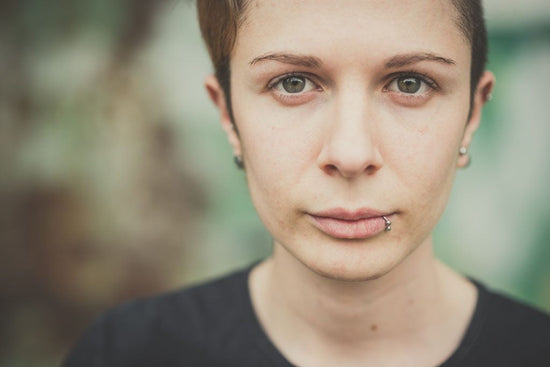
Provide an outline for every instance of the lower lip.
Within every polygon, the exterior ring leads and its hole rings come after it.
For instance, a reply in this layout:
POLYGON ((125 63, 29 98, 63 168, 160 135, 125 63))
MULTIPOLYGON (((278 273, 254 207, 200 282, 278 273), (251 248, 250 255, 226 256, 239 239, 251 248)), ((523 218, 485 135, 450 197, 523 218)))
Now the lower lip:
POLYGON ((386 223, 383 217, 375 217, 356 220, 345 220, 328 217, 320 217, 312 215, 308 215, 312 220, 313 225, 326 234, 332 237, 340 239, 365 239, 376 235, 386 229, 386 223))

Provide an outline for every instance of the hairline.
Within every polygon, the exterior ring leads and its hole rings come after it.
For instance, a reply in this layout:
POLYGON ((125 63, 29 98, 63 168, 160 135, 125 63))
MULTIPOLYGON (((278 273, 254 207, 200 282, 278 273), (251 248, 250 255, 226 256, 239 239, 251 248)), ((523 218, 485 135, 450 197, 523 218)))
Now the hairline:
MULTIPOLYGON (((248 19, 248 6, 252 0, 242 0, 241 5, 241 11, 235 21, 235 36, 229 48, 229 52, 220 64, 222 70, 216 70, 216 76, 222 88, 226 101, 229 116, 231 120, 236 127, 232 105, 231 92, 231 60, 238 36, 240 30, 248 19), (226 80, 220 80, 221 77, 226 80), (218 74, 224 74, 223 76, 218 74)), ((470 97, 468 121, 471 115, 474 96, 476 85, 478 83, 482 73, 480 75, 474 75, 474 59, 475 44, 474 33, 474 25, 468 26, 464 10, 459 8, 465 6, 465 0, 448 0, 454 9, 455 13, 453 19, 462 36, 470 46, 470 75, 469 79, 470 87, 470 97), (474 76, 477 78, 474 82, 474 76)), ((486 56, 486 50, 484 58, 482 62, 484 69, 487 63, 486 56)), ((226 1, 224 0, 213 0, 216 1, 226 1)))

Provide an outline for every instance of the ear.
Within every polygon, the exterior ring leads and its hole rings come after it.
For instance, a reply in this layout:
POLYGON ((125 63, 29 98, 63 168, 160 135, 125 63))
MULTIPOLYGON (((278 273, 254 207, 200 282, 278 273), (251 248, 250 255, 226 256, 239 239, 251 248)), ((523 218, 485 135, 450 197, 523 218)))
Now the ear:
MULTIPOLYGON (((487 101, 491 98, 491 94, 495 82, 495 78, 492 72, 486 70, 481 77, 474 92, 472 101, 471 112, 467 123, 462 141, 460 146, 469 149, 474 134, 480 125, 483 107, 487 101)), ((469 154, 460 155, 457 162, 457 166, 460 168, 466 167, 469 162, 469 154)))
POLYGON ((226 134, 229 142, 233 149, 233 154, 236 156, 242 156, 242 150, 239 137, 230 116, 226 101, 225 94, 218 81, 214 75, 208 75, 205 80, 205 86, 210 98, 218 109, 220 116, 220 120, 222 127, 226 134))

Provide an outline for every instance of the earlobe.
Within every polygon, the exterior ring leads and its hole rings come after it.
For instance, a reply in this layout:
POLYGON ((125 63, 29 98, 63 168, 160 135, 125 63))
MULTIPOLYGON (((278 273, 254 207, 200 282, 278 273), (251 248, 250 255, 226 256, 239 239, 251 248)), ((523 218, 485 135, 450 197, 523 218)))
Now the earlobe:
MULTIPOLYGON (((460 146, 462 152, 462 149, 468 150, 475 132, 478 128, 481 122, 482 110, 486 102, 490 100, 495 80, 493 73, 489 71, 485 71, 481 77, 474 92, 472 100, 471 111, 464 133, 464 135, 460 146)), ((469 154, 460 154, 456 165, 461 168, 468 166, 470 159, 469 154)))
POLYGON ((234 156, 242 156, 242 151, 239 137, 236 131, 227 106, 224 92, 217 79, 214 75, 208 75, 205 80, 205 86, 210 98, 217 108, 219 112, 221 125, 227 136, 228 140, 232 147, 234 156))

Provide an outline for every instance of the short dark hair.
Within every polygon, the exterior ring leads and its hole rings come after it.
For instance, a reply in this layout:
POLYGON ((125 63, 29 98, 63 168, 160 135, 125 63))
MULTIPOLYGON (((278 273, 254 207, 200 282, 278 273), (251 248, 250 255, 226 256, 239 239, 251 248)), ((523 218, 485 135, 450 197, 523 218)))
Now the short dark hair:
POLYGON ((451 0, 458 13, 457 23, 463 33, 470 44, 471 48, 471 68, 470 72, 471 92, 472 99, 476 87, 486 67, 488 55, 488 48, 487 33, 482 2, 481 0, 451 0))
MULTIPOLYGON (((215 74, 225 95, 229 114, 233 120, 231 105, 230 86, 230 55, 234 46, 238 30, 244 20, 247 5, 250 0, 197 0, 197 8, 200 27, 203 38, 206 44, 215 70, 215 74)), ((488 49, 486 28, 481 0, 450 0, 457 11, 457 24, 471 46, 470 98, 472 99, 477 85, 486 66, 488 49)))

